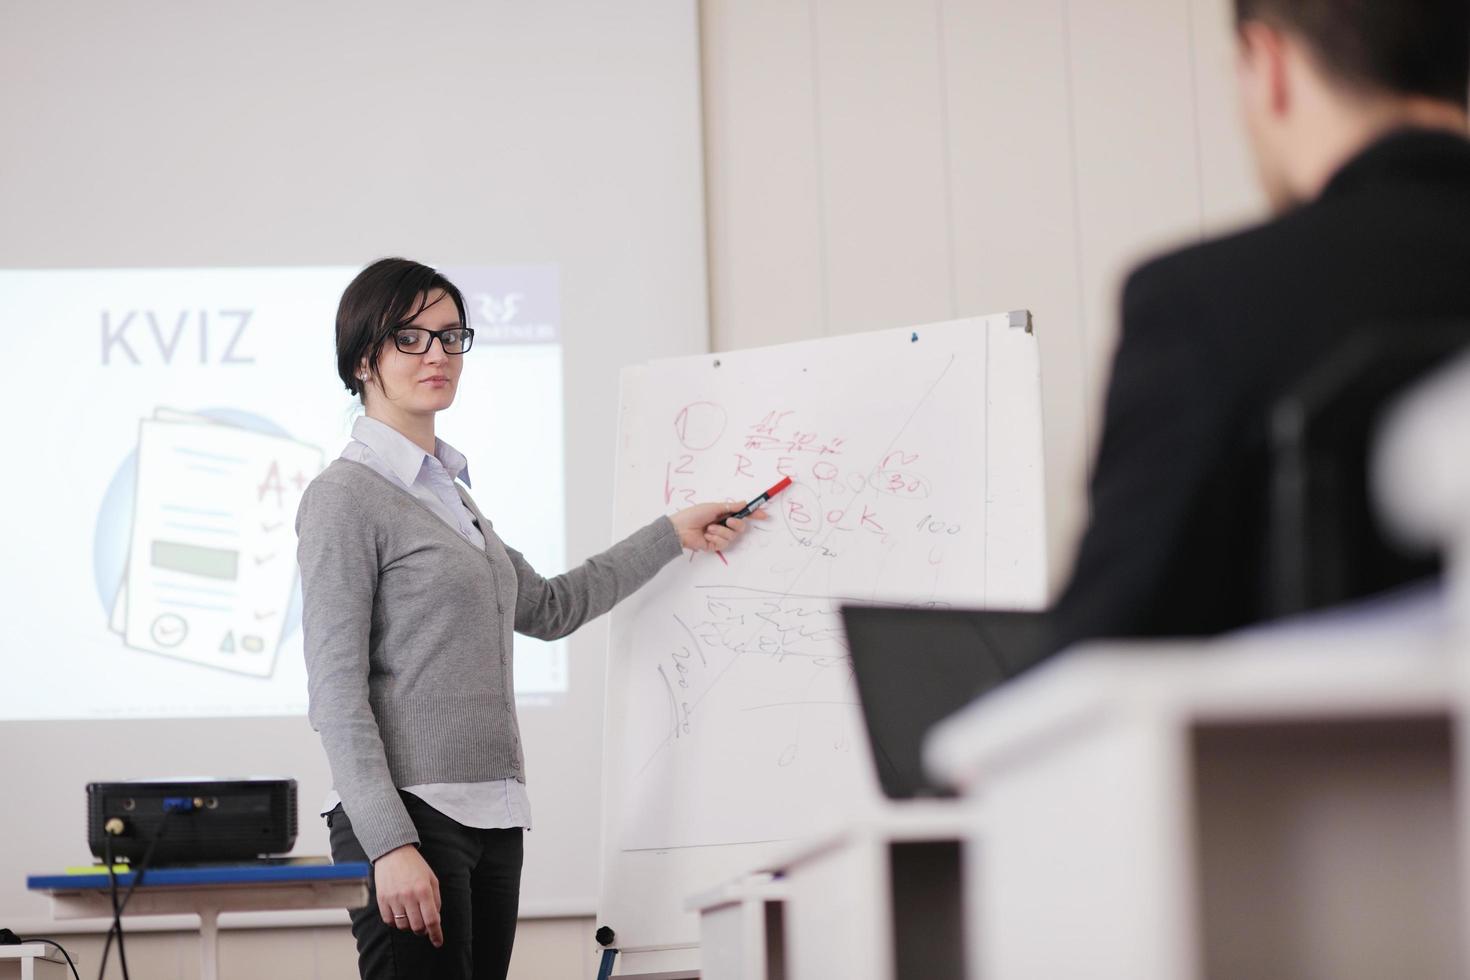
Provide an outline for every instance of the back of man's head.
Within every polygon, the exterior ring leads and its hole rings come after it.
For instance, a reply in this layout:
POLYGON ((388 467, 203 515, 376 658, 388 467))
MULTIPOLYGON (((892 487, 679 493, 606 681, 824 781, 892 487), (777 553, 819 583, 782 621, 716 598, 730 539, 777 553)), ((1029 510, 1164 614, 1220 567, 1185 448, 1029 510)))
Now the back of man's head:
POLYGON ((1333 171, 1378 134, 1409 125, 1464 131, 1470 92, 1470 0, 1234 0, 1240 48, 1240 81, 1244 116, 1264 189, 1274 208, 1280 211, 1315 195, 1333 171))
POLYGON ((1323 72, 1338 84, 1365 95, 1384 94, 1425 97, 1454 103, 1464 108, 1470 101, 1470 3, 1465 0, 1234 0, 1238 25, 1257 20, 1298 36, 1314 54, 1323 72))

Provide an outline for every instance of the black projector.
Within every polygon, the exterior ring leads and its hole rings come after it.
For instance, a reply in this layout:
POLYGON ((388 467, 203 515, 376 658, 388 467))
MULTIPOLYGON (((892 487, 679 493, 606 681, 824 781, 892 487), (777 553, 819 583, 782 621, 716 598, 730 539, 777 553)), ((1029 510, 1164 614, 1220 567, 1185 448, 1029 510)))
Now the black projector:
POLYGON ((137 865, 147 854, 149 867, 173 864, 249 861, 263 855, 290 852, 297 835, 297 784, 293 778, 256 778, 234 779, 195 778, 163 780, 140 780, 88 783, 88 840, 92 854, 102 860, 109 845, 114 859, 122 857, 137 865))

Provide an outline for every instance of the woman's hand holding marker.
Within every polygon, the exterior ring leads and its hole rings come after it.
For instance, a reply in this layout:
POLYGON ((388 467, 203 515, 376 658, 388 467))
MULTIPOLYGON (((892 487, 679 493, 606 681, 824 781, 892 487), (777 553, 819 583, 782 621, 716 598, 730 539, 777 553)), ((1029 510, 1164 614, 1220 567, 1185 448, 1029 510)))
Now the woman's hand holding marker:
MULTIPOLYGON (((745 529, 748 521, 731 517, 726 525, 720 521, 745 506, 743 501, 735 500, 721 503, 696 504, 675 514, 670 518, 679 534, 680 542, 684 548, 697 551, 721 551, 730 546, 745 529)), ((762 520, 768 517, 764 510, 757 510, 748 516, 762 520)))
POLYGON ((673 515, 671 520, 679 534, 681 543, 686 549, 722 551, 734 542, 737 537, 745 531, 747 519, 765 520, 770 516, 761 505, 791 484, 789 476, 748 503, 739 500, 694 505, 673 515))

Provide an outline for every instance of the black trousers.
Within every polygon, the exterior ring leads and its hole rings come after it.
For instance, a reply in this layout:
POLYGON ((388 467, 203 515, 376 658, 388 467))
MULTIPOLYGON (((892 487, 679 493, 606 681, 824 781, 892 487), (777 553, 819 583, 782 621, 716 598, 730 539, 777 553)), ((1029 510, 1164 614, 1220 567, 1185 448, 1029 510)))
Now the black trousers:
MULTIPOLYGON (((383 924, 378 910, 375 884, 370 883, 368 906, 350 911, 353 932, 359 956, 359 975, 366 980, 505 980, 515 935, 523 851, 523 832, 520 828, 487 830, 464 827, 409 793, 400 793, 421 838, 420 852, 440 882, 444 945, 436 949, 427 938, 383 924)), ((340 804, 326 816, 334 863, 368 860, 340 804)))

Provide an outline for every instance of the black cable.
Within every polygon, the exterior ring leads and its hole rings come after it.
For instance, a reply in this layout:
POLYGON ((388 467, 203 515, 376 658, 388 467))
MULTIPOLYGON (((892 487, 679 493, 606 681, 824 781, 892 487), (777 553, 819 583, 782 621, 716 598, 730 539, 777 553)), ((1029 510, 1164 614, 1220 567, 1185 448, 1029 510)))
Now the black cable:
POLYGON ((111 834, 104 834, 104 844, 105 858, 108 863, 109 877, 112 888, 112 900, 114 908, 114 927, 109 930, 102 954, 98 980, 102 980, 102 973, 105 969, 115 929, 118 941, 119 953, 125 980, 129 980, 123 946, 121 917, 134 891, 142 881, 159 841, 165 833, 172 810, 165 810, 157 830, 148 844, 141 861, 119 904, 116 893, 116 880, 110 853, 111 834))
POLYGON ((109 832, 104 832, 104 854, 110 887, 111 903, 113 910, 113 924, 108 934, 99 969, 98 980, 102 980, 114 935, 116 936, 120 962, 123 973, 124 980, 130 980, 126 959, 121 918, 121 909, 118 898, 116 872, 112 855, 111 841, 113 835, 109 832))
POLYGON ((76 980, 80 980, 78 971, 76 966, 65 947, 61 944, 53 939, 42 937, 24 937, 20 940, 24 943, 42 943, 54 946, 62 953, 70 969, 73 976, 76 980))
POLYGON ((98 974, 98 980, 103 980, 103 975, 105 972, 106 966, 113 940, 115 925, 109 928, 101 957, 101 963, 98 974))
POLYGON ((162 837, 167 827, 169 817, 173 811, 166 810, 156 832, 147 847, 132 880, 123 896, 119 910, 119 914, 125 911, 127 905, 134 891, 142 881, 151 861, 155 848, 162 837))

